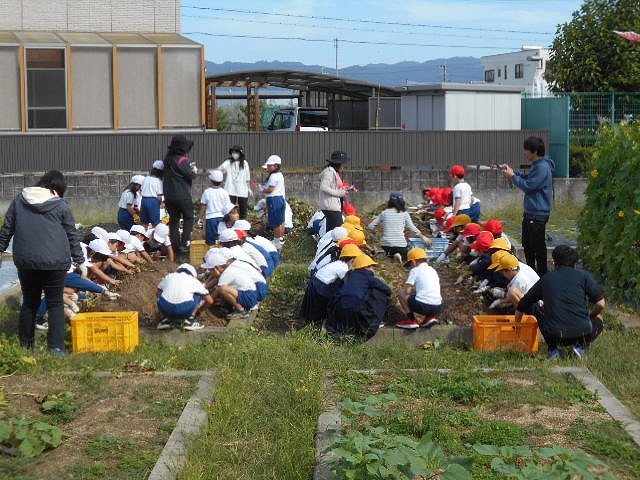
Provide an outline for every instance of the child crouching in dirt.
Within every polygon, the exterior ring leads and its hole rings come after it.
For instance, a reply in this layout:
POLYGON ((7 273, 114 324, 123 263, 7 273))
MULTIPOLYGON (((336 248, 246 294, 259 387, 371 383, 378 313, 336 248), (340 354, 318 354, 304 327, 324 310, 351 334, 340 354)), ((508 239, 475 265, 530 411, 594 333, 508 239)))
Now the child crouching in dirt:
POLYGON ((158 297, 157 302, 158 308, 163 317, 156 328, 161 329, 170 329, 175 321, 182 321, 182 329, 191 331, 201 329, 205 326, 195 320, 198 311, 206 305, 209 306, 213 304, 213 300, 207 289, 197 278, 197 272, 191 264, 180 264, 175 273, 171 273, 164 277, 158 285, 158 297))
POLYGON ((427 262, 428 254, 423 248, 413 248, 407 254, 407 260, 405 264, 412 267, 405 284, 405 288, 399 296, 402 309, 406 313, 407 318, 397 323, 396 327, 407 329, 416 329, 420 327, 430 328, 440 322, 436 317, 443 309, 439 278, 437 273, 427 262), (416 313, 423 316, 422 321, 418 322, 415 317, 416 313))

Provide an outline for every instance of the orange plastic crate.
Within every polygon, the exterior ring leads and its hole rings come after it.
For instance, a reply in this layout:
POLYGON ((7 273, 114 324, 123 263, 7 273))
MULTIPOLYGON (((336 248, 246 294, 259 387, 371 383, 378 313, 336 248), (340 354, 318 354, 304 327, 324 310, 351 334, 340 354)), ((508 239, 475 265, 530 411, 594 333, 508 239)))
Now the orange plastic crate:
POLYGON ((74 353, 99 352, 113 351, 125 353, 133 351, 139 344, 138 312, 128 311, 124 312, 90 312, 80 313, 71 319, 72 347, 74 353))
POLYGON ((531 353, 537 352, 539 347, 539 332, 537 322, 535 317, 530 315, 524 315, 521 322, 515 322, 515 315, 478 315, 473 317, 473 348, 476 350, 488 351, 501 350, 514 350, 531 353))
POLYGON ((190 245, 189 256, 189 263, 196 267, 200 267, 200 265, 204 262, 203 258, 207 251, 208 251, 209 247, 204 240, 192 240, 190 245))

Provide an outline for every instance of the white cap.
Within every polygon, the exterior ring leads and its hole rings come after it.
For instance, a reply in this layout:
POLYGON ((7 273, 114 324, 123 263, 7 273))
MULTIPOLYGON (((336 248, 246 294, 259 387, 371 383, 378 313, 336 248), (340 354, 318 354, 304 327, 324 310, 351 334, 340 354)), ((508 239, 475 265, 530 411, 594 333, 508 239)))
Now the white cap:
POLYGON ((227 229, 222 231, 219 236, 220 243, 224 243, 238 240, 238 236, 234 229, 233 228, 229 228, 227 229))
POLYGON ((262 198, 264 199, 259 200, 254 207, 254 210, 259 211, 259 210, 263 210, 266 206, 266 199, 262 198))
POLYGON ((133 183, 140 184, 141 185, 145 178, 145 176, 141 175, 134 175, 133 177, 132 175, 131 182, 129 183, 133 183))
POLYGON ((223 180, 223 172, 219 170, 212 170, 209 175, 209 179, 214 182, 222 182, 223 180))
POLYGON ((238 230, 249 231, 251 228, 251 224, 248 220, 240 219, 236 221, 232 227, 234 229, 238 230))
POLYGON ((187 263, 182 263, 184 264, 179 265, 177 269, 175 270, 187 270, 191 276, 196 277, 197 277, 197 272, 195 268, 191 265, 187 263))
POLYGON ((106 236, 105 241, 115 240, 116 241, 122 241, 121 237, 116 233, 114 232, 108 232, 106 236))
POLYGON ((160 223, 153 229, 153 238, 157 241, 161 243, 163 243, 166 241, 169 234, 169 228, 166 224, 160 223))
POLYGON ((142 225, 133 225, 130 230, 130 233, 141 234, 148 238, 147 231, 142 225))
POLYGON ((106 240, 108 233, 104 228, 98 226, 94 226, 91 230, 91 232, 95 237, 106 240))
POLYGON ((223 212, 226 215, 230 213, 236 206, 235 204, 231 203, 229 203, 224 207, 223 212))
POLYGON ((226 251, 222 251, 228 249, 218 248, 213 248, 208 250, 204 257, 205 264, 204 262, 201 266, 203 268, 212 269, 218 266, 226 264, 229 258, 226 251))
POLYGON ((120 239, 122 241, 126 244, 130 244, 131 237, 130 233, 125 230, 121 229, 116 232, 120 239))
POLYGON ((281 157, 277 155, 273 154, 268 157, 266 161, 262 166, 262 168, 265 168, 270 165, 280 165, 282 162, 281 157))
POLYGON ((164 164, 163 160, 157 160, 153 162, 152 167, 153 168, 159 170, 164 170, 164 164))
POLYGON ((103 255, 110 256, 112 255, 112 251, 109 248, 105 240, 101 239, 100 237, 89 242, 88 247, 95 252, 103 255))
POLYGON ((343 227, 335 227, 331 232, 331 237, 334 242, 336 242, 340 240, 348 237, 348 231, 343 227))

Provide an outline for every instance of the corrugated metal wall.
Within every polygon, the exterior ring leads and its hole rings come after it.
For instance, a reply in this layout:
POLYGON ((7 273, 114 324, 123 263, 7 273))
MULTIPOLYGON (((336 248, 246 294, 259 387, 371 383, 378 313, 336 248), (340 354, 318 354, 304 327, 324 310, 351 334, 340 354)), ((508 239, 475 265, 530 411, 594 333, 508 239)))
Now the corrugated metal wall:
MULTIPOLYGON (((283 167, 321 167, 332 151, 338 149, 346 150, 352 157, 351 168, 394 166, 441 169, 456 163, 468 165, 503 163, 518 165, 523 162, 522 141, 529 136, 541 136, 548 144, 548 132, 544 130, 521 131, 362 131, 295 133, 254 132, 236 133, 195 132, 186 134, 196 142, 190 156, 202 168, 214 168, 226 157, 229 146, 236 144, 244 145, 251 168, 259 167, 269 154, 278 153, 283 159, 283 167)), ((84 134, 77 132, 72 134, 18 134, 0 135, 0 149, 2 156, 0 173, 39 172, 54 168, 67 171, 147 170, 153 160, 164 157, 172 133, 114 133, 84 134)))

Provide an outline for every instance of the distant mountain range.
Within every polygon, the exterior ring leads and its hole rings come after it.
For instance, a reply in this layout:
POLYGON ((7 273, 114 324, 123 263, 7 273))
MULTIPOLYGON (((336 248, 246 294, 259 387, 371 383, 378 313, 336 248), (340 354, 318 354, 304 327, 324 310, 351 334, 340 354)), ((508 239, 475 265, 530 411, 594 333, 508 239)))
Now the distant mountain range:
MULTIPOLYGON (((423 62, 405 61, 393 64, 374 64, 350 66, 339 70, 339 75, 345 77, 388 86, 400 86, 413 83, 424 83, 441 82, 443 78, 443 65, 447 66, 447 81, 465 83, 484 80, 483 68, 479 58, 471 57, 454 57, 446 59, 436 59, 423 62)), ((207 75, 237 71, 255 70, 282 69, 307 71, 319 73, 335 74, 335 70, 321 65, 308 65, 298 62, 262 61, 253 63, 233 62, 226 62, 219 64, 206 61, 207 75)))

